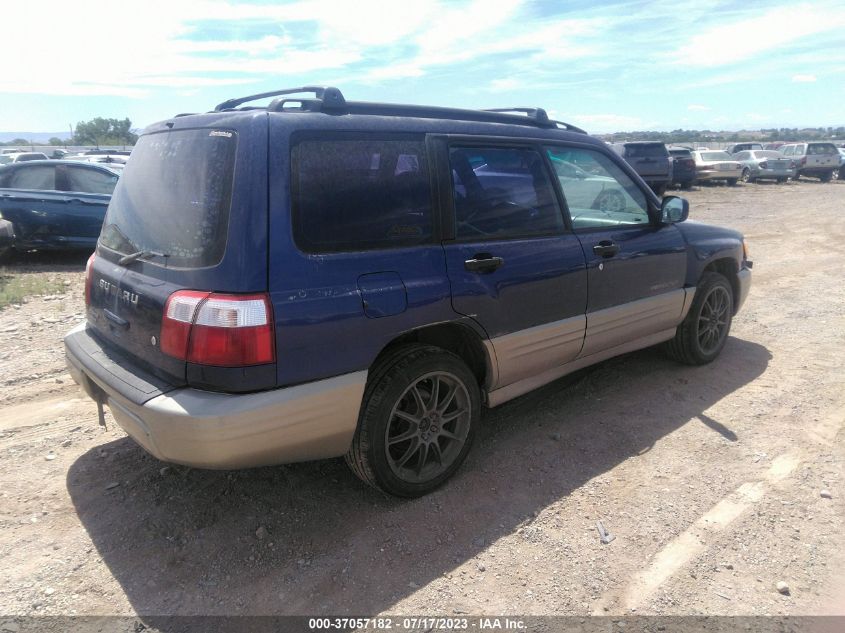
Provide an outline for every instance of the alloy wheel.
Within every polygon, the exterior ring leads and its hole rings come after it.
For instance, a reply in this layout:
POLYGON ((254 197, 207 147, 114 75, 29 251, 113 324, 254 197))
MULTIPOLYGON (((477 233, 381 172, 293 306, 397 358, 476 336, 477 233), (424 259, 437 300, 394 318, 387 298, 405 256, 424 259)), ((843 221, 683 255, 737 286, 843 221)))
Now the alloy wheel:
POLYGON ((464 383, 450 372, 431 372, 417 379, 403 392, 393 407, 386 429, 385 443, 388 464, 395 475, 407 483, 422 483, 432 480, 447 470, 459 456, 469 433, 472 416, 472 407, 469 394, 464 383))

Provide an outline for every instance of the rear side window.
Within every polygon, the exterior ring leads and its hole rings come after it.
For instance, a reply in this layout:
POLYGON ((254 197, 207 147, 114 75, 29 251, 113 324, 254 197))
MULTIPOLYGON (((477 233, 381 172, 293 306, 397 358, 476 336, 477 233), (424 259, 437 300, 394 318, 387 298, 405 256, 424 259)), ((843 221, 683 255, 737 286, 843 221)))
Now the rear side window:
POLYGON ((449 158, 452 174, 457 240, 511 239, 560 233, 563 229, 562 215, 556 202, 548 173, 541 155, 536 150, 525 148, 471 147, 452 147, 449 158))
POLYGON ((234 160, 237 137, 232 131, 197 129, 171 131, 141 136, 112 195, 100 239, 102 245, 126 255, 140 250, 167 254, 167 265, 188 268, 210 266, 221 261, 227 241, 229 212, 231 204, 234 160))
POLYGON ((0 187, 36 190, 55 190, 55 167, 50 165, 40 165, 11 170, 5 174, 0 182, 0 187))
POLYGON ((423 140, 338 139, 328 140, 302 140, 292 150, 292 186, 294 235, 297 245, 306 252, 319 253, 394 248, 431 243, 433 235, 432 203, 428 164, 423 140))
POLYGON ((625 154, 627 158, 658 158, 667 156, 667 151, 664 145, 657 143, 640 144, 636 143, 626 144, 626 152, 625 154))

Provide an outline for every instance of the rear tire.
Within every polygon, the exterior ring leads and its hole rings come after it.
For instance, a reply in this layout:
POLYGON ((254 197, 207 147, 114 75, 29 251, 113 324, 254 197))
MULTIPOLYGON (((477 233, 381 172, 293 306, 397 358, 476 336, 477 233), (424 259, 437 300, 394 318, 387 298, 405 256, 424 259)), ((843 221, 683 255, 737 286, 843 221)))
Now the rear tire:
POLYGON ((727 179, 727 184, 730 186, 736 186, 738 182, 738 179, 734 178, 730 178, 732 179, 727 179))
POLYGON ((732 288, 728 280, 720 273, 706 272, 700 279, 690 310, 682 323, 678 326, 675 337, 666 343, 665 349, 670 356, 680 362, 690 365, 702 365, 713 361, 721 353, 729 334, 733 312, 733 297, 732 288))
POLYGON ((346 461, 353 472, 366 483, 389 494, 404 497, 416 497, 429 493, 449 479, 460 466, 470 449, 481 408, 480 388, 474 375, 459 357, 438 347, 422 345, 409 345, 398 348, 384 357, 371 372, 365 392, 358 424, 346 461))
POLYGON ((777 183, 782 184, 787 182, 788 178, 786 177, 780 177, 778 178, 777 179, 777 183))
POLYGON ((746 169, 744 169, 741 175, 741 176, 740 180, 744 183, 750 182, 751 180, 750 174, 750 170, 746 169))
MULTIPOLYGON (((819 178, 820 182, 828 182, 832 179, 833 175, 832 176, 833 172, 829 172, 819 175, 819 178)), ((837 174, 837 179, 838 177, 838 172, 837 174)))

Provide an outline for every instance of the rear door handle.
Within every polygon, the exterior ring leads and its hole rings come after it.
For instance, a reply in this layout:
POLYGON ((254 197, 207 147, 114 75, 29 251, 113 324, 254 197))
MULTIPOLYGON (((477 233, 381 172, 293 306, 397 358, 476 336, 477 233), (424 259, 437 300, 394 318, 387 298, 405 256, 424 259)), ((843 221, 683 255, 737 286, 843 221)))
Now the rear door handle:
POLYGON ((466 270, 473 272, 484 273, 490 273, 501 267, 504 263, 503 257, 495 257, 485 253, 480 254, 476 254, 472 259, 465 260, 464 265, 466 270))
POLYGON ((609 258, 615 256, 619 251, 619 246, 609 240, 604 240, 593 246, 593 250, 595 254, 604 258, 609 258))

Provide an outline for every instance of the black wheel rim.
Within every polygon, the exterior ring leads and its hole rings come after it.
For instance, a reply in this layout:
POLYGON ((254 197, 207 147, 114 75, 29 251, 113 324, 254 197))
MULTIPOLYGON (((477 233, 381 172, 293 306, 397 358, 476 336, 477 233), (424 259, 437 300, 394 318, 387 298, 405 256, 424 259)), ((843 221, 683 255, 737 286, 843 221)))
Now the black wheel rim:
POLYGON ((710 290, 703 303, 698 322, 698 340, 701 351, 708 356, 717 350, 724 340, 727 334, 729 325, 731 300, 728 292, 724 287, 718 286, 710 290))
POLYGON ((456 376, 446 372, 433 372, 418 378, 401 395, 392 409, 385 434, 386 455, 392 473, 407 483, 422 483, 430 481, 445 472, 459 457, 469 432, 472 413, 471 402, 467 388, 456 376))

